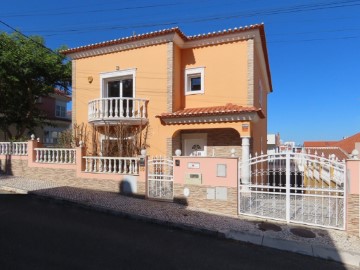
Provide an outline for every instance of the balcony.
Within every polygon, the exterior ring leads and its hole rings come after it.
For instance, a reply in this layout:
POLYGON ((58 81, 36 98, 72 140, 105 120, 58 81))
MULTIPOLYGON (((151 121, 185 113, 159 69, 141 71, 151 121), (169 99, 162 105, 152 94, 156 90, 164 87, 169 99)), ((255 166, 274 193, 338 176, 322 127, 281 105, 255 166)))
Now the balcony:
POLYGON ((105 125, 103 124, 115 125, 120 123, 128 125, 135 125, 146 124, 148 120, 147 117, 147 106, 148 100, 144 99, 134 98, 102 98, 90 101, 88 105, 88 122, 97 125, 105 125))

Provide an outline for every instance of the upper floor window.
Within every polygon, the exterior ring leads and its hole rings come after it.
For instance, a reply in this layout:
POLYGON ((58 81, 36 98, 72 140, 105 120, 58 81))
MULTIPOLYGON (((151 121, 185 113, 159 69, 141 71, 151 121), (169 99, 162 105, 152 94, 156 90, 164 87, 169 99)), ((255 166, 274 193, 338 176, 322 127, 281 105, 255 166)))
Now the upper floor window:
POLYGON ((185 95, 200 94, 204 93, 204 67, 200 67, 198 68, 190 68, 185 70, 185 95))
POLYGON ((102 73, 100 76, 101 82, 101 96, 108 98, 135 98, 135 83, 136 69, 126 69, 124 70, 120 70, 113 72, 102 73))
POLYGON ((66 116, 66 106, 62 105, 56 105, 56 107, 55 116, 58 117, 65 118, 66 116))

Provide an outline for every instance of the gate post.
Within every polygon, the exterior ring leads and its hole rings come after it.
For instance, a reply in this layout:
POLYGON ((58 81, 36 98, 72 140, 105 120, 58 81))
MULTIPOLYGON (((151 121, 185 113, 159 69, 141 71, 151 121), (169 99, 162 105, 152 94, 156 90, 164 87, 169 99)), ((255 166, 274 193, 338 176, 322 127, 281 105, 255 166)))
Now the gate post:
POLYGON ((288 151, 286 154, 286 201, 285 199, 286 205, 286 222, 289 223, 290 221, 290 154, 288 151))
POLYGON ((242 137, 242 160, 241 165, 241 184, 245 184, 246 185, 250 184, 250 170, 249 166, 250 146, 250 137, 242 137))

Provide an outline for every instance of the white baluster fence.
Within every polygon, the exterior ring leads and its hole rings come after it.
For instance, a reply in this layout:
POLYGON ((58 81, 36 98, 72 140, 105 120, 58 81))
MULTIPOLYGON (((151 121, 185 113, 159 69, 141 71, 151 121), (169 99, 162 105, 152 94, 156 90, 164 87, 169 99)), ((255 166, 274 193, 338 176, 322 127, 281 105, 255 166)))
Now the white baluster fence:
POLYGON ((118 174, 139 175, 139 162, 140 158, 134 157, 104 157, 86 156, 82 158, 86 159, 85 160, 85 172, 98 173, 118 174))
POLYGON ((28 155, 28 146, 27 142, 0 142, 0 154, 3 155, 28 155))
POLYGON ((35 148, 36 155, 36 159, 35 162, 40 163, 47 163, 66 164, 76 164, 76 149, 62 148, 35 148))
POLYGON ((148 100, 144 99, 136 98, 102 98, 90 101, 88 105, 88 113, 89 121, 108 119, 110 120, 113 119, 144 119, 147 117, 146 104, 148 100))

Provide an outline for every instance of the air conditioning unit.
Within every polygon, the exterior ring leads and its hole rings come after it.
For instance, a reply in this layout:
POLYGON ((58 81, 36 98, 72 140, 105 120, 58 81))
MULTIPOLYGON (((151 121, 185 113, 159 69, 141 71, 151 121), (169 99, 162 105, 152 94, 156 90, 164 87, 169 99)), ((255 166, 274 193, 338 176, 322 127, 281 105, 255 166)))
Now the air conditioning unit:
POLYGON ((185 174, 185 184, 196 185, 201 185, 202 183, 202 174, 200 173, 188 173, 190 174, 185 174))

